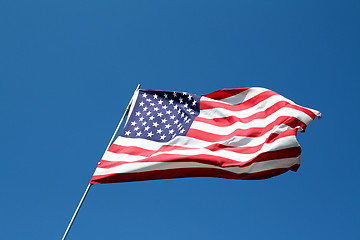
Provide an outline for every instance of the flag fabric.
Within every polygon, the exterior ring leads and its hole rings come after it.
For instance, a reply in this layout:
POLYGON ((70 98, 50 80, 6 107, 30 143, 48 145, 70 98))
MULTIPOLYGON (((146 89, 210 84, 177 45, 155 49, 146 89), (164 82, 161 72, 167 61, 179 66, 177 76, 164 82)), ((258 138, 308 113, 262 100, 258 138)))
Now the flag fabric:
POLYGON ((135 93, 133 103, 126 124, 116 140, 105 153, 100 161, 90 182, 92 184, 192 177, 215 177, 233 179, 266 179, 283 173, 289 170, 296 171, 300 164, 300 157, 301 149, 296 139, 297 131, 304 131, 306 127, 316 116, 321 117, 320 112, 300 106, 273 91, 264 88, 252 87, 250 88, 224 89, 201 96, 184 92, 174 92, 154 90, 139 90, 135 93))

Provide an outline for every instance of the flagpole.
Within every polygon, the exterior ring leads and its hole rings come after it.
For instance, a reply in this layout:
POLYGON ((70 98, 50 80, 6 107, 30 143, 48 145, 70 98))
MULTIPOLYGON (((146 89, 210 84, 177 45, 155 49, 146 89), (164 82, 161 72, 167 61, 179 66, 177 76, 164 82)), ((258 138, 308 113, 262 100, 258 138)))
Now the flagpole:
MULTIPOLYGON (((91 184, 89 183, 78 205, 74 213, 66 230, 62 238, 62 240, 65 240, 66 237, 77 215, 88 193, 90 189, 93 184, 91 184)), ((137 88, 136 88, 132 97, 121 119, 110 141, 105 151, 106 152, 109 148, 113 142, 125 117, 128 113, 130 109, 134 96, 137 90, 140 88, 141 84, 138 84, 137 88)))

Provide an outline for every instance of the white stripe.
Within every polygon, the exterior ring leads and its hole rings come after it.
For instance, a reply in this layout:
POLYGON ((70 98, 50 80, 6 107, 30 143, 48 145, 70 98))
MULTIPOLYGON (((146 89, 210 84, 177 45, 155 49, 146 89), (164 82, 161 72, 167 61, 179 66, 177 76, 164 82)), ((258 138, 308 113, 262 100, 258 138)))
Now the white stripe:
POLYGON ((146 139, 138 138, 128 138, 120 136, 116 139, 115 144, 126 147, 130 147, 134 146, 143 148, 143 149, 155 151, 159 150, 162 146, 166 145, 183 147, 200 148, 205 148, 216 143, 222 144, 226 146, 241 147, 248 147, 257 146, 265 142, 269 135, 273 133, 280 133, 291 128, 287 125, 283 124, 279 124, 281 125, 274 126, 274 128, 263 135, 259 137, 248 137, 234 136, 229 139, 220 141, 212 142, 205 141, 189 137, 183 136, 178 136, 168 142, 157 142, 146 139))
POLYGON ((295 136, 289 136, 278 139, 273 142, 264 144, 260 150, 252 154, 238 153, 224 149, 221 149, 216 151, 212 151, 208 149, 202 148, 192 148, 180 150, 173 150, 161 152, 156 152, 148 157, 139 156, 126 154, 122 154, 107 152, 104 155, 103 160, 112 161, 118 161, 133 162, 139 160, 146 159, 151 162, 151 157, 154 157, 165 154, 175 155, 179 155, 180 159, 184 156, 189 156, 204 155, 215 156, 225 158, 243 163, 245 163, 256 157, 258 155, 265 152, 273 151, 295 147, 299 146, 295 136))
MULTIPOLYGON (((221 102, 227 103, 233 105, 239 104, 261 93, 269 90, 264 88, 258 87, 252 87, 238 94, 234 95, 230 97, 219 100, 221 102)), ((216 101, 216 100, 205 97, 204 97, 200 99, 203 100, 207 100, 216 101)))
MULTIPOLYGON (((240 118, 245 118, 251 116, 256 113, 261 112, 269 108, 277 103, 281 101, 285 101, 294 104, 294 103, 280 95, 274 95, 262 101, 250 108, 239 111, 237 110, 230 110, 222 108, 214 108, 202 110, 200 112, 199 117, 210 119, 216 118, 220 118, 230 116, 236 116, 240 118)), ((221 101, 209 99, 209 101, 221 103, 223 102, 221 101)), ((201 100, 203 99, 202 97, 201 100)))
POLYGON ((260 151, 250 154, 238 153, 224 149, 213 151, 206 149, 202 148, 198 149, 192 149, 174 150, 163 152, 159 152, 150 156, 153 157, 164 154, 179 155, 186 156, 207 155, 215 156, 225 158, 243 163, 245 163, 249 161, 257 156, 262 153, 295 147, 299 146, 295 136, 287 136, 289 137, 280 138, 273 142, 264 144, 260 151))
POLYGON ((216 166, 201 163, 191 162, 138 162, 125 164, 108 169, 98 167, 95 172, 93 176, 110 174, 129 173, 137 173, 150 171, 157 170, 165 170, 187 168, 206 168, 219 169, 227 171, 238 174, 245 173, 254 173, 274 169, 289 168, 295 164, 299 163, 299 156, 294 158, 287 158, 274 160, 270 160, 265 162, 255 162, 249 166, 243 167, 228 167, 224 168, 216 166))
POLYGON ((114 144, 122 146, 137 146, 147 150, 157 150, 162 146, 164 145, 164 142, 157 142, 142 138, 130 138, 119 136, 118 137, 115 141, 114 144))
MULTIPOLYGON (((248 123, 236 122, 229 126, 223 127, 216 126, 211 124, 198 121, 195 119, 191 126, 191 128, 215 134, 222 135, 227 135, 233 132, 238 129, 246 130, 252 128, 263 128, 273 122, 279 117, 294 117, 307 124, 313 119, 301 111, 295 109, 289 108, 283 108, 278 111, 268 116, 264 119, 256 119, 248 123)), ((217 115, 220 116, 220 113, 217 115)))
POLYGON ((202 141, 200 142, 204 145, 201 146, 199 143, 199 147, 205 147, 209 146, 213 144, 218 143, 226 146, 239 147, 250 147, 257 146, 265 142, 272 133, 276 133, 279 134, 291 128, 290 126, 284 124, 280 124, 280 125, 275 126, 270 130, 263 135, 258 137, 235 136, 232 136, 232 137, 225 140, 210 142, 198 140, 194 138, 188 138, 194 141, 202 141))
POLYGON ((123 161, 132 162, 140 160, 147 158, 147 157, 136 155, 125 154, 119 153, 115 153, 107 151, 103 154, 102 160, 111 161, 123 161))

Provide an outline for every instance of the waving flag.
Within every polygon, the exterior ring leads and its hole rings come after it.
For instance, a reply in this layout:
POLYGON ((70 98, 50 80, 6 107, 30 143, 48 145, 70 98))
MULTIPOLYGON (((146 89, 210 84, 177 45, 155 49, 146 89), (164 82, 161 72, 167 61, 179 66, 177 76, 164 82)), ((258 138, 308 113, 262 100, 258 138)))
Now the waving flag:
POLYGON ((320 112, 300 106, 278 94, 268 89, 254 87, 252 88, 224 89, 201 96, 184 92, 175 92, 152 90, 139 90, 135 96, 135 100, 124 128, 116 140, 104 154, 90 182, 92 184, 190 177, 216 177, 232 179, 265 179, 281 174, 289 170, 296 171, 300 164, 300 157, 301 149, 296 139, 296 131, 304 131, 306 127, 316 116, 321 117, 320 112))

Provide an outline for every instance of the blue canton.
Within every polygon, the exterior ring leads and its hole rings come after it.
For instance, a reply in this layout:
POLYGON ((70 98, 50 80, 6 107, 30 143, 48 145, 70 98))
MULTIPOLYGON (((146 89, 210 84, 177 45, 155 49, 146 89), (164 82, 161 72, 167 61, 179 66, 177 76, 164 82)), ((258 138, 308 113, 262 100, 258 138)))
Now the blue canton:
POLYGON ((159 142, 166 142, 177 136, 185 136, 191 125, 194 119, 199 113, 199 104, 201 96, 184 92, 173 92, 153 90, 140 90, 132 112, 125 126, 120 135, 121 136, 133 138, 143 138, 159 142))

